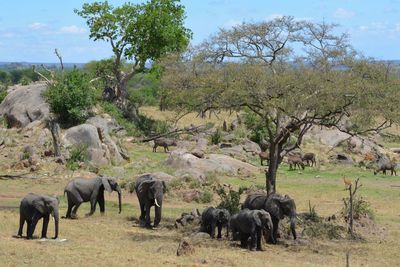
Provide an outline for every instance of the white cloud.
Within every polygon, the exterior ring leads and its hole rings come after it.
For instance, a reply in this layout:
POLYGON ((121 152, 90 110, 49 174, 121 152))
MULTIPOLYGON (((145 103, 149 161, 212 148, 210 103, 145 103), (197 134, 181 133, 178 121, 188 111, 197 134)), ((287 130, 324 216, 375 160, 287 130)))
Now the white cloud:
POLYGON ((60 29, 60 32, 63 33, 77 34, 81 34, 86 32, 86 29, 84 28, 79 27, 75 25, 70 25, 72 26, 65 26, 60 29))
POLYGON ((343 19, 347 19, 351 18, 355 16, 355 13, 353 11, 342 8, 338 8, 334 13, 334 17, 336 18, 343 19))
POLYGON ((270 20, 277 19, 284 17, 284 15, 279 13, 274 13, 270 15, 266 18, 266 20, 270 20))
POLYGON ((37 30, 44 28, 48 25, 45 24, 40 22, 35 22, 28 25, 28 26, 30 29, 37 30))

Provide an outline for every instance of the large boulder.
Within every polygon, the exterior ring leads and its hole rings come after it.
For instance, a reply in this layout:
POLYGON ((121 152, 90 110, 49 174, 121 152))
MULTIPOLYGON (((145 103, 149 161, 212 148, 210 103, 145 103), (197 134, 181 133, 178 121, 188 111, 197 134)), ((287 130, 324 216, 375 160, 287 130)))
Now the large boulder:
POLYGON ((65 147, 69 147, 75 145, 83 145, 87 146, 88 158, 89 162, 96 166, 100 166, 109 163, 117 164, 124 160, 123 159, 121 149, 113 140, 102 128, 98 128, 93 125, 89 124, 83 124, 67 129, 64 134, 63 139, 63 143, 65 147))
POLYGON ((250 175, 258 172, 258 168, 255 166, 230 157, 225 155, 217 154, 210 154, 203 158, 199 158, 189 153, 185 150, 178 149, 170 153, 169 157, 166 161, 166 165, 170 166, 176 169, 177 176, 184 176, 189 175, 195 178, 202 179, 206 178, 208 174, 217 172, 224 173, 228 173, 232 175, 244 174, 245 175, 250 175))
POLYGON ((9 128, 24 128, 29 124, 36 121, 43 121, 48 118, 49 114, 49 105, 45 101, 42 95, 42 93, 46 90, 47 86, 45 83, 36 83, 25 86, 18 85, 12 88, 9 93, 0 105, 0 115, 4 117, 9 128))
POLYGON ((119 126, 115 119, 111 117, 107 114, 102 114, 104 115, 97 115, 88 119, 87 119, 86 123, 94 126, 97 128, 102 128, 107 135, 113 131, 117 131, 122 129, 121 126, 119 126))

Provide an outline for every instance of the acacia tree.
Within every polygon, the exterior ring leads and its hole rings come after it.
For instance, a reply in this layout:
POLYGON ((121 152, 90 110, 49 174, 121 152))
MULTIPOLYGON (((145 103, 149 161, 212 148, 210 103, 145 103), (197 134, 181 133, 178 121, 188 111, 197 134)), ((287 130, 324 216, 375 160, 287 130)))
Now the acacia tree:
POLYGON ((127 82, 136 74, 143 71, 147 62, 155 60, 166 54, 184 49, 187 45, 192 35, 190 30, 184 27, 184 23, 185 15, 183 6, 179 4, 180 0, 150 0, 145 3, 141 4, 126 3, 119 7, 113 7, 107 1, 103 2, 85 3, 80 10, 74 9, 75 13, 85 19, 90 29, 90 33, 89 38, 95 41, 101 40, 110 43, 114 55, 112 71, 115 82, 115 90, 118 104, 133 119, 137 118, 137 109, 134 103, 128 103, 127 88, 127 82), (127 60, 131 65, 128 70, 123 70, 122 60, 127 60))
POLYGON ((398 80, 389 79, 383 80, 382 68, 365 60, 354 58, 355 53, 348 44, 346 35, 332 35, 335 25, 319 24, 312 24, 308 22, 296 22, 293 18, 283 17, 271 21, 258 23, 244 23, 229 30, 223 29, 213 37, 202 44, 195 53, 191 53, 185 57, 177 57, 164 63, 165 70, 162 85, 169 90, 170 106, 176 109, 195 110, 199 112, 214 109, 245 109, 259 118, 266 132, 266 138, 269 143, 269 165, 266 174, 266 187, 269 194, 276 192, 276 179, 278 167, 285 155, 300 146, 304 135, 314 125, 333 127, 352 134, 358 134, 381 129, 390 126, 393 120, 397 116, 394 99, 398 92, 396 88, 398 80))

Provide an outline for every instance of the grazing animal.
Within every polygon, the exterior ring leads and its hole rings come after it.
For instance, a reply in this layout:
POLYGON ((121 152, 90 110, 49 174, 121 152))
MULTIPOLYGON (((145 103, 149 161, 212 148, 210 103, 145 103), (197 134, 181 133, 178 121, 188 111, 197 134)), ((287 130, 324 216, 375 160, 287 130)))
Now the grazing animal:
POLYGON ((121 188, 113 177, 100 176, 95 178, 89 179, 80 178, 76 178, 68 183, 64 191, 67 195, 68 203, 68 207, 66 216, 62 218, 76 219, 77 217, 76 213, 81 203, 90 201, 91 208, 89 213, 85 216, 91 216, 95 211, 97 203, 99 204, 101 213, 104 213, 105 209, 104 189, 110 193, 115 190, 118 194, 119 204, 119 213, 121 213, 121 188))
POLYGON ((147 228, 152 228, 151 224, 150 215, 150 210, 152 206, 155 206, 155 212, 154 227, 158 226, 161 220, 162 205, 163 199, 163 195, 167 189, 165 182, 154 178, 151 174, 145 174, 137 179, 135 187, 136 194, 138 198, 141 211, 140 219, 140 224, 145 226, 147 228))
POLYGON ((305 166, 301 157, 302 156, 294 155, 289 155, 288 158, 289 169, 291 170, 296 169, 297 166, 300 170, 300 166, 304 171, 305 166))
POLYGON ((226 236, 228 237, 229 233, 229 229, 228 229, 230 217, 230 214, 228 210, 224 209, 220 209, 212 207, 208 207, 203 211, 202 216, 201 223, 201 227, 200 231, 208 233, 213 238, 215 238, 215 229, 218 228, 218 233, 217 238, 221 238, 222 237, 221 233, 223 227, 226 227, 226 236))
POLYGON ((278 194, 273 194, 269 196, 264 194, 256 193, 248 195, 242 207, 243 209, 247 208, 253 210, 258 210, 262 209, 266 211, 270 214, 272 220, 273 226, 273 237, 269 239, 270 243, 276 244, 279 221, 282 220, 286 216, 288 216, 290 220, 290 228, 294 239, 298 238, 297 237, 296 232, 296 206, 294 200, 287 195, 283 196, 278 194))
POLYGON ((261 165, 263 165, 263 161, 266 160, 268 163, 269 159, 269 152, 260 152, 259 155, 261 163, 261 165))
POLYGON ((309 166, 315 166, 316 164, 316 155, 313 153, 306 153, 302 156, 302 160, 303 162, 305 161, 308 167, 309 166), (311 165, 310 164, 311 162, 311 165))
POLYGON ((233 240, 240 239, 242 248, 247 248, 247 242, 250 236, 251 238, 250 250, 263 250, 261 244, 262 234, 266 231, 270 233, 271 239, 273 239, 273 225, 271 217, 269 213, 264 210, 255 210, 243 209, 238 213, 232 216, 229 223, 233 238, 233 240))
POLYGON ((27 225, 27 239, 32 239, 33 234, 37 223, 43 217, 43 224, 42 229, 41 238, 47 238, 47 231, 49 220, 50 215, 54 216, 55 228, 55 232, 54 239, 58 238, 59 224, 59 202, 58 198, 30 193, 21 200, 20 206, 20 221, 18 233, 18 237, 22 237, 23 226, 26 221, 27 225))
POLYGON ((389 170, 391 171, 391 175, 397 176, 396 170, 395 169, 397 165, 396 162, 387 162, 381 165, 381 166, 374 170, 374 175, 375 175, 380 172, 381 172, 385 175, 386 175, 386 171, 389 170))
POLYGON ((176 140, 172 139, 169 139, 167 138, 162 137, 154 140, 153 152, 156 152, 157 147, 160 146, 164 147, 164 152, 168 152, 169 151, 168 147, 171 146, 176 146, 176 140))

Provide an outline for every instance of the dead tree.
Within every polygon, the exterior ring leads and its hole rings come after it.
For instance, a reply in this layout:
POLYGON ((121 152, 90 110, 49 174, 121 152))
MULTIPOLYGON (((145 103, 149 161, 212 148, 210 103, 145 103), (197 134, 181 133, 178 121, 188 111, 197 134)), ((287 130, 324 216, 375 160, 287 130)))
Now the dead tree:
POLYGON ((357 178, 354 184, 354 189, 353 187, 353 183, 348 179, 344 178, 344 182, 348 188, 345 189, 349 191, 349 201, 348 206, 349 204, 348 223, 348 233, 352 239, 353 237, 354 239, 353 222, 354 221, 353 214, 353 201, 357 190, 363 185, 359 184, 359 178, 357 178))
POLYGON ((54 120, 51 116, 48 122, 48 127, 52 135, 53 142, 53 146, 54 152, 55 157, 60 157, 61 155, 60 129, 60 127, 58 123, 54 120))

